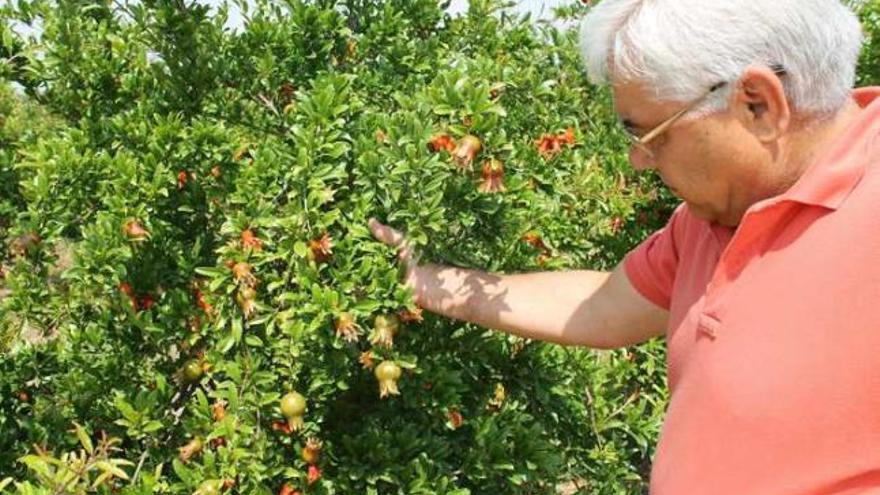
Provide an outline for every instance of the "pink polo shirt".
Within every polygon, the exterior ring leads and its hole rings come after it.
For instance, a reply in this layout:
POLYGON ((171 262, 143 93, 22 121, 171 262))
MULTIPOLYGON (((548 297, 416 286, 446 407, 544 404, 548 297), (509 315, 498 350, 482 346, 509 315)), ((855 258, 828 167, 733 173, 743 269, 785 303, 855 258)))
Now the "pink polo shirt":
POLYGON ((865 110, 843 135, 786 193, 751 206, 736 230, 699 220, 682 204, 666 225, 626 256, 624 266, 631 283, 646 298, 671 312, 667 329, 669 404, 651 472, 651 495, 880 495, 880 97, 880 88, 857 89, 853 97, 865 110))

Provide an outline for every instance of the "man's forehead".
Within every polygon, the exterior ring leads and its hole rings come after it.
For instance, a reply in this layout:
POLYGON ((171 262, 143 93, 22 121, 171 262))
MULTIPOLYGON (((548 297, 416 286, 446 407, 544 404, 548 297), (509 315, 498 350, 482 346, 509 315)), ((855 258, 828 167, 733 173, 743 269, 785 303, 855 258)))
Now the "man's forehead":
POLYGON ((672 103, 658 101, 649 86, 643 83, 630 81, 613 81, 611 85, 614 109, 620 119, 636 128, 644 128, 655 121, 657 116, 668 113, 670 108, 675 107, 672 103))
POLYGON ((649 93, 641 84, 630 82, 618 82, 611 85, 614 109, 620 119, 626 123, 630 123, 635 127, 641 127, 647 120, 648 115, 655 114, 657 103, 648 99, 649 93))

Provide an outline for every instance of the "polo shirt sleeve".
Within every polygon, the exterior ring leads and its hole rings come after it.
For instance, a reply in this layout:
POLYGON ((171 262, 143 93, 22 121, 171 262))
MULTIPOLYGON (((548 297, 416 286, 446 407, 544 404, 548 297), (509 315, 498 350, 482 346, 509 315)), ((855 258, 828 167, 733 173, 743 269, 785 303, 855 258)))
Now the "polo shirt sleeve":
POLYGON ((675 278, 679 263, 679 247, 681 240, 686 206, 683 202, 676 209, 665 226, 651 235, 644 241, 626 255, 623 262, 625 272, 631 284, 642 296, 658 306, 669 311, 675 278))

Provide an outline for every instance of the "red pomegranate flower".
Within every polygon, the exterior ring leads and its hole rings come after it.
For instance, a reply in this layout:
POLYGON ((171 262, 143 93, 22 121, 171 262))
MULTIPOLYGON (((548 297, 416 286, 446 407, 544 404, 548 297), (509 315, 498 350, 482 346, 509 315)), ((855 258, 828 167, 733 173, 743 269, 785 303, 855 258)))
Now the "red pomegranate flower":
POLYGON ((293 428, 289 424, 287 421, 274 421, 272 424, 272 429, 280 432, 284 434, 289 435, 293 432, 293 428))
POLYGON ((547 248, 543 241, 541 237, 538 233, 534 231, 530 231, 522 236, 522 240, 534 247, 539 249, 546 250, 547 248))
POLYGON ((177 177, 178 189, 182 189, 186 186, 188 179, 188 175, 186 171, 182 170, 178 173, 177 177))
POLYGON ((124 294, 130 297, 133 295, 133 289, 131 285, 127 282, 120 282, 122 283, 118 284, 118 289, 124 294))
POLYGON ((261 251, 262 247, 262 242, 254 233, 251 229, 246 229, 241 232, 240 238, 244 249, 250 248, 255 251, 261 251))
POLYGON ((138 221, 133 219, 129 219, 123 226, 123 233, 129 238, 133 240, 140 241, 144 240, 149 237, 149 232, 138 221))
POLYGON ((452 408, 447 411, 447 417, 453 429, 457 429, 462 426, 463 422, 463 416, 456 408, 452 408))
POLYGON ((154 298, 149 294, 145 294, 147 295, 142 296, 140 301, 140 305, 141 309, 146 310, 144 311, 151 309, 155 303, 154 298))
POLYGON ((545 160, 549 160, 561 151, 561 144, 556 135, 546 134, 536 141, 537 147, 539 152, 545 160))
POLYGON ((539 152, 545 160, 549 160, 562 151, 562 144, 573 146, 576 142, 574 134, 574 128, 568 127, 564 133, 558 134, 545 134, 535 142, 539 152))
POLYGON ((561 142, 570 145, 570 146, 576 144, 574 133, 574 128, 570 127, 566 129, 565 133, 559 135, 558 138, 561 142))
POLYGON ((133 311, 137 312, 139 309, 138 299, 136 295, 133 290, 132 286, 127 282, 123 282, 118 285, 119 290, 129 298, 131 306, 133 311))
POLYGON ((284 484, 280 490, 278 495, 300 495, 300 492, 293 489, 290 485, 286 484, 284 484))
POLYGON ((423 320, 423 311, 421 307, 416 306, 413 310, 404 309, 398 312, 398 316, 400 321, 404 323, 421 323, 423 320))
POLYGON ((320 479, 322 475, 321 470, 317 466, 313 465, 309 465, 308 469, 307 480, 310 485, 316 483, 320 479))
POLYGON ((195 289, 195 295, 197 304, 206 314, 210 314, 214 311, 212 305, 207 302, 204 295, 200 289, 195 289))
POLYGON ((332 249, 333 245, 332 240, 328 233, 324 233, 321 238, 312 240, 309 243, 311 254, 316 263, 322 263, 328 261, 332 253, 332 249))
POLYGON ((433 137, 429 142, 428 146, 430 150, 434 152, 438 152, 444 150, 449 153, 453 153, 456 147, 456 144, 452 137, 446 134, 438 134, 433 137))
POLYGON ((284 103, 289 103, 293 99, 296 88, 292 83, 286 82, 281 86, 280 90, 281 98, 284 103))
POLYGON ((364 369, 372 369, 375 365, 373 358, 372 350, 368 350, 361 353, 359 357, 359 362, 364 369))

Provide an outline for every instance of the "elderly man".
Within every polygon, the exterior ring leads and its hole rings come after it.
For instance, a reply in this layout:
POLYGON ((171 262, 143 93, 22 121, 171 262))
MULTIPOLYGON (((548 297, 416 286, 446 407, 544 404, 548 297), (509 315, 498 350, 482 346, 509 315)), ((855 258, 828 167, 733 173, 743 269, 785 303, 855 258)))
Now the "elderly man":
POLYGON ((617 112, 632 141, 630 160, 638 170, 654 170, 682 201, 665 227, 636 247, 612 273, 587 271, 498 275, 416 262, 401 233, 372 220, 371 227, 376 238, 398 247, 418 303, 428 310, 530 338, 597 348, 617 348, 663 335, 667 342, 670 401, 651 473, 651 494, 833 495, 880 493, 880 98, 880 88, 852 90, 862 35, 856 15, 837 0, 605 0, 591 11, 582 28, 583 55, 592 78, 611 83, 617 112), (486 292, 463 295, 462 287, 482 279, 486 292))

